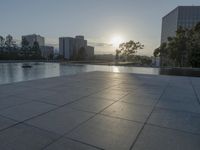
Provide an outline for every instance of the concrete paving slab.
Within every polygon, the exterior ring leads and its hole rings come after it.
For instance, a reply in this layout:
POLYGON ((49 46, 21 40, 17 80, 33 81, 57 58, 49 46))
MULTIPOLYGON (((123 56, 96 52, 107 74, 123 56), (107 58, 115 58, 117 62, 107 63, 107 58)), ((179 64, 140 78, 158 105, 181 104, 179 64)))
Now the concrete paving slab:
POLYGON ((155 95, 156 94, 150 94, 142 93, 132 92, 132 93, 126 96, 120 100, 120 101, 132 104, 138 104, 147 105, 154 106, 155 104, 158 100, 160 96, 159 94, 155 95))
POLYGON ((18 105, 22 104, 33 101, 30 99, 21 98, 14 96, 6 96, 8 97, 0 98, 0 110, 4 109, 18 105))
POLYGON ((113 103, 115 101, 109 100, 109 101, 102 98, 94 97, 87 97, 82 99, 78 101, 76 101, 76 102, 69 105, 70 108, 74 108, 74 109, 86 111, 96 113, 100 112, 102 110, 113 103))
POLYGON ((184 111, 196 113, 200 113, 200 106, 196 100, 196 103, 187 102, 183 101, 184 102, 180 101, 169 100, 167 101, 159 101, 159 102, 156 106, 156 107, 161 108, 171 109, 173 110, 184 111))
POLYGON ((119 84, 116 86, 112 87, 112 89, 117 90, 126 91, 130 91, 130 92, 135 90, 139 87, 136 82, 136 85, 135 83, 129 84, 121 83, 123 84, 119 84))
POLYGON ((137 123, 129 121, 102 116, 98 115, 81 126, 73 131, 73 132, 67 135, 66 136, 79 141, 100 147, 104 149, 113 150, 128 150, 130 147, 133 141, 136 137, 140 130, 142 126, 142 124, 137 123))
POLYGON ((81 144, 83 143, 73 141, 66 138, 63 138, 50 145, 46 148, 43 150, 99 150, 96 148, 85 144, 81 144))
POLYGON ((0 87, 0 95, 6 94, 8 96, 17 94, 26 90, 27 88, 28 87, 20 86, 16 85, 16 83, 12 84, 8 84, 2 85, 0 87))
POLYGON ((19 121, 23 121, 31 118, 41 114, 49 111, 56 108, 55 106, 51 105, 38 102, 30 102, 28 103, 27 103, 20 105, 15 106, 1 111, 0 110, 0 114, 6 117, 19 121))
POLYGON ((96 94, 91 95, 94 97, 106 99, 115 100, 115 101, 119 100, 128 94, 127 92, 122 92, 118 93, 118 91, 114 91, 114 90, 109 91, 109 89, 107 90, 105 90, 101 92, 99 92, 96 94))
POLYGON ((195 95, 193 96, 191 96, 183 94, 181 94, 183 95, 179 94, 166 93, 161 97, 161 101, 173 101, 186 102, 193 103, 197 102, 197 99, 195 95))
POLYGON ((198 97, 199 103, 200 101, 200 85, 198 86, 194 86, 195 91, 198 97))
POLYGON ((51 89, 51 91, 56 91, 58 93, 62 93, 75 95, 75 94, 84 96, 89 95, 97 91, 95 90, 97 89, 91 88, 89 88, 85 86, 84 87, 70 86, 64 85, 66 86, 61 86, 51 89))
POLYGON ((169 129, 156 127, 147 125, 142 132, 132 150, 199 150, 200 146, 200 135, 196 135, 169 129))
POLYGON ((165 92, 163 96, 169 99, 185 100, 189 99, 190 100, 196 100, 196 96, 194 92, 195 91, 190 91, 186 89, 185 90, 175 89, 174 88, 172 89, 168 87, 165 92))
POLYGON ((199 140, 200 133, 199 129, 200 123, 199 119, 200 109, 199 99, 200 93, 200 78, 146 75, 138 74, 130 74, 99 72, 92 72, 90 73, 84 73, 71 76, 64 76, 16 83, 5 85, 0 85, 0 108, 0 149, 18 150, 29 149, 89 149, 116 149, 130 150, 130 148, 142 150, 195 150, 200 149, 199 140), (58 135, 66 137, 58 140, 58 135), (151 112, 156 103, 157 104, 153 113, 151 112), (105 108, 101 115, 98 113, 105 108))
POLYGON ((6 118, 1 116, 0 117, 0 131, 5 129, 11 126, 16 124, 17 122, 6 118))
POLYGON ((74 110, 68 107, 63 107, 53 111, 41 116, 28 121, 27 123, 40 128, 43 129, 51 131, 58 134, 62 135, 68 132, 83 122, 87 120, 95 114, 80 111, 74 110))
POLYGON ((147 118, 150 114, 153 108, 152 106, 138 105, 134 104, 130 104, 121 102, 118 102, 105 109, 101 114, 109 115, 107 116, 117 117, 134 121, 145 122, 147 118))
POLYGON ((54 140, 58 138, 58 135, 43 131, 39 129, 25 125, 21 124, 7 129, 1 132, 0 133, 0 149, 3 150, 40 150, 44 147, 49 144, 54 140))
POLYGON ((178 111, 162 109, 157 108, 152 114, 148 122, 148 123, 158 125, 164 127, 180 130, 181 130, 193 133, 199 133, 200 135, 200 114, 195 113, 191 113, 178 111))
POLYGON ((56 92, 52 91, 37 89, 28 89, 24 90, 24 91, 14 95, 14 96, 24 98, 26 99, 39 100, 46 97, 56 94, 56 92))
POLYGON ((76 100, 82 98, 80 97, 84 97, 84 95, 78 94, 62 93, 63 94, 59 93, 55 93, 57 94, 50 95, 40 99, 36 99, 39 101, 40 101, 51 104, 55 105, 60 106, 70 103, 76 100))
POLYGON ((146 87, 148 86, 144 87, 146 86, 142 86, 138 88, 138 90, 137 88, 135 92, 140 93, 152 94, 157 95, 161 95, 163 93, 164 87, 153 88, 150 86, 146 87))

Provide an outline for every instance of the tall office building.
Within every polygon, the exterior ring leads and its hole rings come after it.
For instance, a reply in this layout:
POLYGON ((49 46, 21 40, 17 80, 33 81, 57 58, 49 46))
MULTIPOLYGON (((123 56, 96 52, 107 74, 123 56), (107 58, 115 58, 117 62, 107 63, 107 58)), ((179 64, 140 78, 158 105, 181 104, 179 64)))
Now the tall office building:
POLYGON ((85 49, 85 53, 92 57, 93 54, 94 56, 94 47, 88 47, 87 44, 87 40, 84 39, 84 36, 76 36, 75 38, 69 37, 60 37, 59 40, 59 54, 63 56, 64 58, 69 60, 78 55, 80 49, 83 48, 85 49), (91 49, 93 48, 93 53, 91 49))
POLYGON ((181 27, 190 29, 198 23, 200 22, 200 6, 180 6, 171 11, 170 13, 163 17, 162 22, 162 28, 161 43, 167 42, 168 37, 174 37, 176 34, 177 29, 181 26, 181 27))
POLYGON ((94 47, 90 46, 87 46, 85 52, 86 58, 88 59, 92 59, 94 56, 94 47))
POLYGON ((48 59, 52 56, 54 55, 54 47, 52 46, 41 46, 40 48, 41 52, 41 56, 46 59, 48 59))
POLYGON ((40 46, 45 46, 45 38, 39 35, 33 34, 32 35, 28 35, 22 36, 22 39, 26 38, 25 39, 29 42, 29 46, 32 47, 34 43, 34 42, 38 42, 39 46, 42 47, 40 46))
POLYGON ((76 36, 74 40, 75 40, 75 50, 74 48, 75 52, 74 50, 75 55, 77 55, 80 48, 86 48, 87 44, 87 40, 84 39, 84 36, 76 36))
POLYGON ((73 57, 73 53, 75 44, 74 38, 68 37, 60 37, 59 40, 59 54, 61 55, 66 59, 71 59, 73 57))

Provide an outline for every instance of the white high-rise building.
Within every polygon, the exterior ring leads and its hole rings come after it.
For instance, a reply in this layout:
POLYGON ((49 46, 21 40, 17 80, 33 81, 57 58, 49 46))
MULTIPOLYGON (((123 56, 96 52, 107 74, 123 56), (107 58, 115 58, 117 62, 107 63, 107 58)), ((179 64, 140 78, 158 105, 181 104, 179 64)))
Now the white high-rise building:
POLYGON ((46 59, 48 59, 52 56, 54 55, 54 47, 52 46, 41 46, 40 48, 41 52, 41 56, 46 59))
POLYGON ((59 54, 63 56, 64 58, 69 60, 78 55, 80 49, 83 48, 85 49, 85 53, 88 53, 89 56, 94 55, 94 47, 89 47, 87 45, 87 40, 84 39, 84 36, 76 36, 75 38, 69 37, 60 37, 59 40, 59 54), (91 49, 93 48, 93 52, 91 49))
POLYGON ((79 48, 86 48, 87 44, 87 40, 84 39, 84 36, 76 36, 74 40, 75 40, 75 47, 74 51, 75 55, 77 55, 79 50, 81 49, 79 48))
POLYGON ((66 59, 71 59, 73 56, 73 54, 75 43, 74 39, 70 37, 60 37, 59 40, 59 54, 61 55, 66 59))
POLYGON ((200 22, 200 6, 179 6, 173 10, 165 16, 163 17, 162 22, 162 28, 161 43, 167 42, 168 37, 174 37, 176 34, 177 29, 181 26, 181 27, 190 29, 198 23, 200 22))

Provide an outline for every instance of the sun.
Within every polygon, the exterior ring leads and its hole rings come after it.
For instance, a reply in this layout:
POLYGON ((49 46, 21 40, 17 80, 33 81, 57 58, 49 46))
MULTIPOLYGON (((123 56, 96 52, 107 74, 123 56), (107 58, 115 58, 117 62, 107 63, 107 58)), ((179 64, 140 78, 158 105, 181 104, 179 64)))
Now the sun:
POLYGON ((111 43, 113 47, 118 48, 121 43, 123 43, 123 38, 121 36, 117 35, 118 36, 113 36, 111 40, 111 43))

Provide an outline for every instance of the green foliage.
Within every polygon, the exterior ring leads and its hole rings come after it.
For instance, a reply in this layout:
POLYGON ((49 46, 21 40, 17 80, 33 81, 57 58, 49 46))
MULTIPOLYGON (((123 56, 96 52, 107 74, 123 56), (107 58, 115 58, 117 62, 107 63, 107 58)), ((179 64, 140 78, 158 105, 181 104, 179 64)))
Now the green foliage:
POLYGON ((35 41, 32 48, 31 49, 31 53, 30 51, 31 55, 31 58, 34 59, 41 59, 41 52, 38 42, 35 41))
POLYGON ((155 49, 153 54, 155 58, 156 57, 159 57, 160 55, 160 48, 156 48, 158 49, 155 49))
POLYGON ((8 59, 10 60, 19 58, 18 57, 18 51, 19 49, 15 43, 15 41, 14 41, 12 36, 10 35, 9 35, 4 39, 1 35, 0 38, 0 60, 4 60, 8 59))
POLYGON ((137 55, 136 56, 135 55, 133 59, 132 59, 135 64, 144 65, 148 65, 148 66, 152 64, 152 58, 147 56, 143 56, 137 55))
POLYGON ((192 35, 189 42, 188 43, 189 55, 188 53, 189 62, 191 65, 191 66, 200 68, 200 23, 196 25, 194 29, 190 31, 191 36, 192 35))
POLYGON ((186 67, 200 67, 200 24, 199 22, 196 26, 191 29, 188 29, 180 27, 178 29, 175 37, 169 37, 167 43, 163 43, 160 47, 154 50, 154 55, 155 57, 160 56, 161 58, 161 65, 163 66, 167 66, 186 67))
POLYGON ((9 36, 6 36, 5 45, 8 50, 12 47, 14 46, 14 44, 13 37, 11 35, 7 35, 9 36))
POLYGON ((5 42, 4 44, 5 39, 1 36, 0 37, 0 48, 4 47, 4 46, 5 42))
POLYGON ((41 53, 40 48, 38 42, 34 42, 33 46, 32 47, 30 46, 28 41, 24 38, 22 40, 21 44, 21 48, 17 47, 17 46, 14 41, 12 36, 11 35, 7 35, 5 39, 1 36, 0 37, 0 60, 10 60, 25 59, 29 60, 34 59, 41 59, 41 53))
POLYGON ((30 56, 30 51, 29 42, 25 39, 27 38, 22 38, 21 46, 22 45, 20 52, 20 55, 22 59, 29 59, 30 58, 29 54, 30 56))
POLYGON ((140 42, 135 42, 131 40, 131 41, 124 43, 120 44, 119 49, 116 50, 116 59, 119 60, 117 59, 121 59, 125 61, 126 61, 130 59, 136 54, 137 50, 142 49, 144 48, 144 44, 143 46, 140 42))

